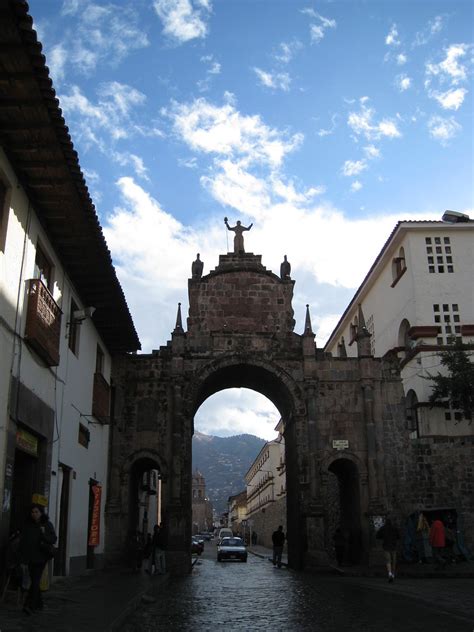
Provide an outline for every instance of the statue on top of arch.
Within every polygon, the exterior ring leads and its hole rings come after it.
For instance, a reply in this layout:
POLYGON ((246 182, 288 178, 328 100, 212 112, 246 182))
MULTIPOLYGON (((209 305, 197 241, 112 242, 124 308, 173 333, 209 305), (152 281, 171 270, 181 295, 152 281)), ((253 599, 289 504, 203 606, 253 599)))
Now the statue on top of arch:
POLYGON ((228 230, 235 233, 234 242, 234 254, 242 254, 245 252, 244 247, 243 231, 248 231, 252 228, 253 224, 252 222, 248 227, 243 226, 240 221, 236 221, 236 226, 233 227, 229 226, 228 220, 227 216, 223 219, 228 230))

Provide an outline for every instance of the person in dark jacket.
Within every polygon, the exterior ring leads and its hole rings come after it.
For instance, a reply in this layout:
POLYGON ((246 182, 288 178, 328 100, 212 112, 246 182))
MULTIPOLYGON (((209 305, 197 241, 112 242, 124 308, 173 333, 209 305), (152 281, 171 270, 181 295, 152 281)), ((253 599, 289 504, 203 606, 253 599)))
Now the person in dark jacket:
POLYGON ((387 518, 384 525, 379 530, 376 537, 383 540, 383 549, 385 553, 387 571, 388 573, 388 578, 389 584, 393 582, 395 578, 396 563, 397 555, 396 551, 397 547, 397 543, 400 537, 399 531, 393 524, 391 520, 387 518))
POLYGON ((44 513, 43 506, 34 503, 30 508, 30 512, 21 534, 19 549, 19 558, 21 563, 27 565, 30 577, 30 585, 23 609, 26 614, 30 614, 36 610, 41 610, 43 606, 42 598, 40 588, 41 577, 47 561, 52 558, 52 549, 57 539, 53 526, 44 513))
POLYGON ((273 566, 278 565, 279 568, 281 568, 281 560, 285 538, 285 535, 283 531, 283 526, 280 525, 277 530, 273 532, 272 536, 273 550, 273 566))

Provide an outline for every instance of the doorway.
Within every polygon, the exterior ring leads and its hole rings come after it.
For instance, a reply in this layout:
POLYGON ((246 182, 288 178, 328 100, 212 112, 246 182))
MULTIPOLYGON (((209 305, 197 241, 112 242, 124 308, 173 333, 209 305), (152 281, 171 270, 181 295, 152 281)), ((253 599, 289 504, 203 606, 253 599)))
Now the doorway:
POLYGON ((71 468, 61 463, 58 470, 61 478, 60 483, 60 500, 59 515, 58 538, 58 552, 54 562, 54 575, 66 575, 66 564, 67 546, 70 493, 70 488, 71 468))
POLYGON ((11 521, 10 523, 11 531, 22 529, 27 516, 29 507, 31 505, 33 495, 37 490, 38 466, 38 457, 17 448, 15 452, 14 470, 11 501, 11 521))
POLYGON ((328 492, 334 491, 334 504, 328 501, 328 506, 334 506, 334 511, 329 517, 329 543, 332 550, 332 537, 336 528, 340 528, 344 536, 345 541, 344 564, 360 564, 363 552, 363 544, 361 522, 360 495, 360 483, 357 465, 344 457, 333 462, 328 469, 333 476, 328 485, 328 492))

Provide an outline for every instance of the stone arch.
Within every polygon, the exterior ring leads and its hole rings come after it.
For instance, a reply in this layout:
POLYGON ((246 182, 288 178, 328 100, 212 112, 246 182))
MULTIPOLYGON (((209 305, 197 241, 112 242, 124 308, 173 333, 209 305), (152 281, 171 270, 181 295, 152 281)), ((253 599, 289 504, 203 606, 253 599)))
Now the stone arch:
POLYGON ((155 449, 139 449, 128 455, 124 461, 120 470, 121 487, 122 491, 120 499, 120 511, 125 520, 126 533, 136 530, 144 533, 151 532, 154 524, 161 522, 162 500, 162 488, 161 483, 166 483, 168 476, 168 468, 162 456, 155 449))
POLYGON ((275 362, 264 360, 256 354, 246 353, 216 358, 200 368, 197 375, 190 383, 185 396, 186 402, 184 406, 185 414, 192 419, 199 406, 209 397, 218 391, 234 387, 243 387, 252 389, 264 395, 275 405, 284 421, 284 431, 286 460, 287 522, 288 555, 291 564, 296 567, 301 566, 303 553, 302 546, 298 487, 306 458, 297 445, 297 436, 303 433, 303 419, 306 413, 306 404, 303 391, 284 368, 275 362))
POLYGON ((363 516, 368 512, 364 502, 363 485, 361 473, 362 465, 361 460, 353 454, 340 453, 332 458, 327 459, 327 463, 325 491, 327 511, 326 521, 326 547, 329 553, 332 554, 332 537, 336 528, 341 528, 345 539, 345 545, 344 562, 355 565, 361 561, 366 545, 366 539, 364 532, 363 516))
POLYGON ((193 416, 199 407, 208 397, 221 390, 234 387, 243 387, 258 391, 272 401, 279 411, 281 415, 289 420, 298 412, 304 412, 304 398, 301 390, 288 373, 278 364, 263 360, 251 354, 237 354, 216 359, 199 368, 188 389, 185 406, 186 413, 193 416))

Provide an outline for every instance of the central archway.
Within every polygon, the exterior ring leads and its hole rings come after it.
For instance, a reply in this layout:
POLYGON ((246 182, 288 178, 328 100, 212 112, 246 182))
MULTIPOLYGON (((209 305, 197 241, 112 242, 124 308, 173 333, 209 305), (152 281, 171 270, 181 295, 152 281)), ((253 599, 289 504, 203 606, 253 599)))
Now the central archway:
POLYGON ((201 368, 199 375, 190 385, 185 396, 185 412, 193 419, 197 410, 206 399, 218 392, 230 388, 248 388, 262 394, 274 404, 283 420, 286 462, 287 522, 288 557, 290 566, 301 567, 303 554, 299 505, 298 476, 299 471, 295 424, 296 414, 304 408, 304 400, 301 390, 288 373, 278 366, 268 361, 255 359, 242 354, 227 356, 211 362, 201 368))

